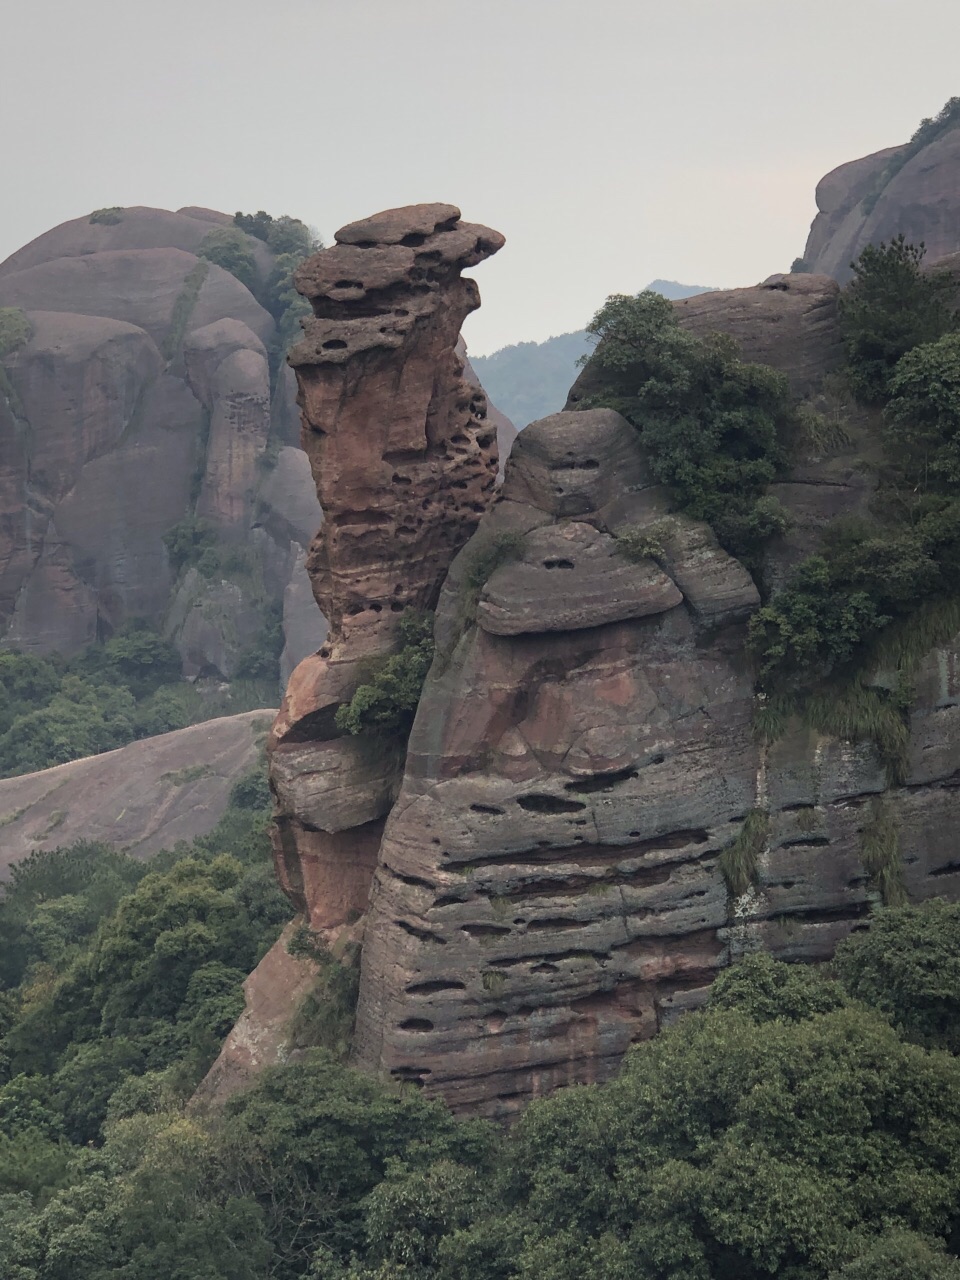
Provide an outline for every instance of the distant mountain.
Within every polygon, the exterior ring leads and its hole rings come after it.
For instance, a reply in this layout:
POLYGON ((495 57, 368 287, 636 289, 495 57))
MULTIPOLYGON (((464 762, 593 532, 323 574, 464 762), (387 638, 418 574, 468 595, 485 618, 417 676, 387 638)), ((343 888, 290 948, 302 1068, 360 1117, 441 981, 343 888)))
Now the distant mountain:
MULTIPOLYGON (((591 341, 585 330, 553 336, 542 342, 523 342, 507 346, 488 356, 471 356, 470 361, 491 401, 519 429, 562 408, 569 389, 577 375, 577 362, 591 347, 591 341)), ((661 294, 672 301, 711 291, 711 287, 690 285, 658 279, 648 284, 647 289, 661 294)))

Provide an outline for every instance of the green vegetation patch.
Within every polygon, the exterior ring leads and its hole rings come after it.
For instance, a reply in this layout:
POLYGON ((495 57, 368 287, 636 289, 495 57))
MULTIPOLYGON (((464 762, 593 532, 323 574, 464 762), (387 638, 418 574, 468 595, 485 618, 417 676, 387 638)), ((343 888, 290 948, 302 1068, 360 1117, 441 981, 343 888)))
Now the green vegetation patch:
POLYGON ((170 328, 162 343, 162 352, 166 360, 170 361, 176 358, 181 350, 191 315, 209 271, 209 264, 205 261, 201 261, 187 274, 180 292, 175 301, 171 317, 170 328))
POLYGON ((214 228, 205 235, 197 251, 197 256, 228 271, 253 293, 257 293, 259 286, 259 276, 255 260, 247 236, 236 226, 214 228))
POLYGON ((924 245, 913 246, 902 234, 889 244, 867 246, 852 266, 853 281, 841 294, 839 303, 841 327, 846 353, 848 382, 857 399, 866 404, 882 404, 889 397, 889 381, 900 358, 918 346, 935 341, 957 328, 958 320, 948 301, 953 287, 949 276, 941 272, 925 272, 920 269, 925 254, 924 245))
POLYGON ((32 335, 32 328, 26 314, 21 308, 13 307, 2 307, 0 311, 0 359, 2 359, 27 343, 32 335))
POLYGON ((746 816, 740 832, 721 852, 718 864, 732 898, 741 898, 756 881, 759 859, 767 845, 770 822, 768 811, 761 808, 753 808, 746 816))
POLYGON ((421 614, 408 610, 400 618, 398 632, 401 646, 398 652, 376 663, 368 679, 357 688, 349 702, 342 704, 336 711, 336 726, 343 731, 355 735, 369 731, 380 737, 406 739, 412 726, 424 682, 434 659, 433 614, 421 614))
POLYGON ((120 206, 112 206, 98 209, 91 213, 88 220, 90 224, 111 225, 118 225, 123 219, 124 208, 120 206))
POLYGON ((860 844, 860 857, 873 885, 878 891, 884 906, 895 907, 905 906, 907 900, 904 882, 903 864, 900 852, 898 828, 889 796, 873 797, 869 803, 869 815, 861 831, 860 844))
POLYGON ((649 291, 636 296, 611 296, 587 328, 598 344, 589 360, 595 383, 587 405, 612 407, 637 428, 656 478, 667 486, 679 510, 712 525, 722 546, 755 568, 766 542, 786 529, 786 517, 779 503, 765 494, 766 487, 787 469, 796 432, 796 420, 785 377, 768 367, 740 360, 735 342, 719 333, 702 340, 682 327, 668 300, 649 291))

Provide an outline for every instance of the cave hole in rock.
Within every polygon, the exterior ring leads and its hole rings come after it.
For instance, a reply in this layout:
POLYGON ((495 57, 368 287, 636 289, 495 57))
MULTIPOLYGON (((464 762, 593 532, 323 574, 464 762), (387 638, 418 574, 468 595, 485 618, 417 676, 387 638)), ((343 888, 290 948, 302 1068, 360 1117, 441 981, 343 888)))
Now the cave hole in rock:
POLYGON ((419 941, 426 942, 436 943, 440 945, 446 945, 446 939, 435 933, 427 929, 419 928, 404 920, 397 920, 393 923, 402 930, 419 941))
POLYGON ((482 814, 502 816, 505 811, 501 808, 496 806, 479 803, 472 803, 470 806, 471 811, 482 814))
POLYGON ((420 1089, 425 1085, 422 1077, 432 1075, 430 1068, 408 1065, 391 1068, 390 1075, 403 1082, 411 1084, 420 1089))
POLYGON ((574 562, 566 558, 552 558, 542 562, 544 568, 549 570, 558 569, 566 569, 571 570, 575 568, 574 562))
POLYGON ((355 247, 363 249, 368 249, 376 247, 377 243, 375 240, 363 240, 355 242, 355 247))
POLYGON ((587 807, 584 802, 569 800, 543 793, 534 793, 516 798, 518 806, 529 812, 545 815, 558 815, 583 811, 587 807))
POLYGON ((408 485, 412 483, 411 477, 394 472, 392 476, 392 483, 400 485, 408 485))
MULTIPOLYGON (((929 872, 931 877, 939 877, 954 874, 960 871, 960 861, 952 861, 929 872)), ((915 857, 912 861, 916 861, 915 857)))
POLYGON ((509 927, 483 923, 473 923, 460 926, 462 931, 470 937, 478 939, 501 937, 512 932, 509 927))
POLYGON ((322 343, 322 350, 341 350, 346 349, 348 345, 346 341, 339 339, 331 339, 322 343))
POLYGON ((590 923, 569 918, 558 917, 528 922, 527 933, 543 931, 558 932, 584 928, 590 923))
POLYGON ((465 990, 465 982, 453 979, 437 979, 409 984, 405 989, 406 993, 412 995, 430 995, 448 991, 458 991, 465 990))
POLYGON ((399 1024, 399 1030, 422 1033, 433 1031, 434 1025, 429 1019, 415 1018, 408 1018, 399 1024))
POLYGON ((601 772, 579 779, 564 784, 564 789, 569 792, 588 794, 605 791, 621 783, 638 778, 638 770, 632 767, 628 767, 620 770, 601 772))
POLYGON ((433 909, 441 908, 454 905, 462 905, 467 901, 465 897, 450 895, 445 895, 436 899, 432 905, 433 909))
POLYGON ((401 245, 407 247, 417 247, 422 246, 426 241, 427 237, 424 233, 410 232, 403 236, 400 241, 401 245))
POLYGON ((334 288, 340 290, 340 289, 363 290, 364 286, 361 282, 349 280, 340 280, 335 283, 334 288))

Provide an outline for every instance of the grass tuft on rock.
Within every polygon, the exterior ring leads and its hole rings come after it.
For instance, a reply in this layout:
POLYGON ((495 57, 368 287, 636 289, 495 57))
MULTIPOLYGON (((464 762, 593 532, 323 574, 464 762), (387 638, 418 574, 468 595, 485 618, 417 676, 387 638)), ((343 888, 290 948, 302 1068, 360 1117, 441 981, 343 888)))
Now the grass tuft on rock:
POLYGON ((889 795, 873 797, 870 802, 868 819, 861 831, 860 848, 861 861, 884 905, 888 907, 906 906, 907 898, 904 882, 903 864, 900 852, 898 828, 889 795))
POLYGON ((756 880, 759 858, 765 847, 769 834, 769 814, 765 809, 757 807, 748 812, 740 832, 721 852, 718 865, 733 898, 740 898, 756 880))

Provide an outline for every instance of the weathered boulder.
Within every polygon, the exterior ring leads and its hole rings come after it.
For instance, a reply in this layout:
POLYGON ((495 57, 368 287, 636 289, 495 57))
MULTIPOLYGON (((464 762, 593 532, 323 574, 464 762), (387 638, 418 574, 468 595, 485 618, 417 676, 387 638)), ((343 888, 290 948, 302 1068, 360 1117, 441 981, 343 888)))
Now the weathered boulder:
MULTIPOLYGON (((321 521, 308 461, 291 466, 281 445, 295 434, 298 414, 284 377, 273 388, 266 348, 275 335, 274 322, 245 285, 222 269, 194 256, 207 232, 233 220, 214 211, 129 209, 73 221, 50 231, 0 265, 0 305, 24 307, 33 333, 28 342, 4 356, 0 405, 0 643, 39 652, 73 653, 134 617, 144 617, 173 637, 183 653, 185 672, 229 672, 263 623, 264 596, 280 609, 290 577, 321 521), (184 584, 163 540, 175 527, 197 515, 209 523, 228 569, 184 584)), ((312 599, 303 599, 297 613, 297 657, 322 644, 326 623, 312 599)), ((275 260, 264 243, 246 238, 264 278, 275 260)))
POLYGON ((36 773, 0 781, 0 882, 8 877, 10 866, 34 853, 67 846, 79 840, 104 841, 143 859, 182 840, 190 841, 212 830, 225 812, 234 783, 257 767, 262 744, 275 712, 265 709, 207 721, 184 729, 135 742, 111 752, 74 761, 36 773))
POLYGON ((402 761, 393 753, 376 753, 364 740, 347 738, 335 727, 335 711, 359 683, 365 662, 394 648, 398 616, 407 608, 432 609, 450 561, 473 531, 492 496, 497 477, 497 440, 482 391, 465 381, 457 347, 462 319, 480 304, 477 285, 460 274, 497 250, 504 239, 488 229, 464 223, 453 205, 425 205, 389 211, 337 231, 335 246, 308 259, 297 271, 296 284, 314 309, 288 359, 298 378, 305 447, 325 520, 305 562, 317 601, 329 623, 329 637, 318 654, 306 658, 293 673, 271 740, 271 781, 278 799, 276 857, 281 883, 317 929, 340 928, 366 904, 384 817, 395 798, 402 761))
POLYGON ((885 181, 885 176, 907 149, 906 145, 887 149, 837 167, 819 182, 816 193, 817 211, 803 256, 811 271, 825 273, 844 283, 851 277, 850 265, 867 245, 889 242, 901 233, 913 244, 925 243, 929 262, 960 250, 960 127, 949 128, 910 157, 885 181))

